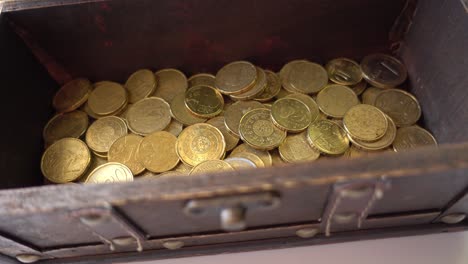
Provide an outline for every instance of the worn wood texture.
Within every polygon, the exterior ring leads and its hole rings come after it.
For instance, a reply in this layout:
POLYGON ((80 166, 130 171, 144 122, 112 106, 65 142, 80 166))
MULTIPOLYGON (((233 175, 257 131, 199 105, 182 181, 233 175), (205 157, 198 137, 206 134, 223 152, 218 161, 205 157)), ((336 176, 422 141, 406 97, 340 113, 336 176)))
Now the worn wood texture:
POLYGON ((468 16, 461 1, 445 1, 431 0, 429 1, 420 1, 408 33, 402 48, 401 54, 408 68, 412 91, 420 101, 422 105, 425 126, 433 133, 440 143, 450 143, 468 141, 468 110, 466 106, 468 98, 468 29, 468 16))
POLYGON ((350 0, 331 1, 325 0, 304 1, 298 0, 287 1, 251 0, 230 1, 226 0, 158 0, 116 0, 103 2, 11 12, 6 15, 32 35, 43 48, 55 58, 74 76, 86 76, 95 81, 109 79, 122 82, 136 69, 147 67, 153 69, 176 67, 188 74, 207 71, 212 73, 228 62, 235 60, 245 59, 276 71, 290 59, 305 58, 323 63, 331 58, 342 56, 360 59, 366 54, 377 51, 386 51, 388 47, 388 34, 394 21, 404 4, 405 0, 366 0, 362 1, 350 0))

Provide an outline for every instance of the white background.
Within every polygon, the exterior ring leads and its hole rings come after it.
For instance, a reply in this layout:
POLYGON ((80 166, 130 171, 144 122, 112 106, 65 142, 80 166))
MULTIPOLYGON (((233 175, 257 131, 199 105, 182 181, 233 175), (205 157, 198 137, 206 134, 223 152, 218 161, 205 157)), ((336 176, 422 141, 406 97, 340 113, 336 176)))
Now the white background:
POLYGON ((407 237, 373 240, 343 243, 319 246, 313 246, 273 250, 218 255, 142 262, 133 262, 140 264, 249 264, 263 263, 274 264, 313 264, 317 263, 324 264, 468 264, 468 232, 459 232, 457 233, 448 233, 420 236, 407 237))

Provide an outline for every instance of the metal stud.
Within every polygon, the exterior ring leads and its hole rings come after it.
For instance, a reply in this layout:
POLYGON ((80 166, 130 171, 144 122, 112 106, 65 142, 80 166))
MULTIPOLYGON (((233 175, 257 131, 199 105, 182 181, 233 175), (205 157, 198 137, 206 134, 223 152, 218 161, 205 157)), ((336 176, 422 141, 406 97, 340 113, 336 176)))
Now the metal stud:
POLYGON ((220 214, 221 222, 221 227, 226 231, 240 231, 245 229, 246 227, 245 216, 245 208, 241 206, 232 206, 234 207, 230 207, 222 209, 220 214))
POLYGON ((131 244, 135 243, 135 240, 136 241, 134 237, 129 236, 127 237, 121 237, 112 239, 112 242, 117 245, 120 246, 127 246, 131 244))
POLYGON ((454 213, 442 217, 441 220, 443 223, 450 224, 456 224, 466 219, 466 214, 462 213, 454 213))
POLYGON ((336 223, 341 224, 347 224, 351 222, 352 221, 357 218, 357 213, 341 213, 339 214, 335 214, 333 217, 333 219, 336 223))
POLYGON ((182 248, 184 246, 184 242, 182 241, 166 241, 162 244, 166 249, 173 250, 174 250, 182 248))
POLYGON ((84 224, 91 227, 99 225, 103 223, 108 218, 104 215, 98 214, 90 214, 88 215, 82 216, 80 217, 80 221, 84 224))
POLYGON ((297 236, 303 238, 309 238, 313 237, 317 235, 319 231, 317 228, 304 228, 297 230, 296 233, 297 236))
POLYGON ((21 262, 22 263, 33 263, 38 261, 41 257, 37 255, 31 254, 20 254, 16 256, 17 260, 21 262))

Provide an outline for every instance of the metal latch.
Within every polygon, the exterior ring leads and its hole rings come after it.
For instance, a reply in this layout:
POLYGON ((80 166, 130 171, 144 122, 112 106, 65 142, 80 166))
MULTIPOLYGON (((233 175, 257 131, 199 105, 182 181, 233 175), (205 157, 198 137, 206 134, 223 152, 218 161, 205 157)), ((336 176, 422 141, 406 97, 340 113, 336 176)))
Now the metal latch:
POLYGON ((185 206, 184 210, 187 215, 194 217, 199 217, 211 213, 218 214, 222 229, 226 231, 239 231, 243 230, 247 227, 246 218, 248 211, 260 209, 273 209, 278 207, 280 203, 280 199, 278 195, 271 192, 264 192, 262 193, 246 194, 234 196, 220 197, 201 199, 196 199, 188 201, 185 206))
POLYGON ((88 208, 77 210, 72 212, 72 217, 78 217, 83 225, 102 241, 109 245, 111 251, 114 251, 116 246, 128 246, 132 244, 136 244, 136 249, 139 253, 143 250, 142 243, 145 238, 144 234, 136 227, 132 224, 121 214, 115 210, 112 206, 108 205, 109 206, 101 207, 88 208))
POLYGON ((366 180, 343 183, 338 183, 334 185, 322 218, 322 230, 324 230, 326 236, 330 236, 332 231, 343 231, 360 229, 370 210, 376 201, 382 198, 385 190, 389 188, 390 184, 384 179, 377 180, 366 180))

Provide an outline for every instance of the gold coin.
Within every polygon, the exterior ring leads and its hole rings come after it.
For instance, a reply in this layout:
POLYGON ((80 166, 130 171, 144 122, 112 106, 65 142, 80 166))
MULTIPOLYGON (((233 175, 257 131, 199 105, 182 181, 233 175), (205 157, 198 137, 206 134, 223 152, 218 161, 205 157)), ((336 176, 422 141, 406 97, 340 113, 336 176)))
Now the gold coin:
POLYGON ((133 133, 145 136, 154 132, 163 130, 168 126, 171 121, 171 110, 169 104, 161 98, 151 97, 142 100, 132 105, 127 114, 127 120, 129 128, 133 133))
POLYGON ((188 87, 198 86, 199 85, 203 85, 208 86, 215 87, 215 76, 211 74, 205 73, 200 73, 192 76, 188 79, 188 87))
POLYGON ((202 162, 194 167, 192 169, 189 175, 202 174, 218 172, 223 171, 234 171, 234 168, 228 163, 224 161, 220 160, 208 160, 203 162, 202 162))
POLYGON ((395 125, 392 119, 387 116, 386 117, 388 125, 388 129, 383 137, 376 141, 368 142, 370 141, 364 141, 356 139, 349 135, 348 136, 351 142, 357 146, 364 149, 373 151, 374 150, 379 150, 384 149, 388 147, 392 144, 395 139, 397 130, 395 125))
POLYGON ((128 111, 133 104, 127 104, 127 105, 123 111, 122 111, 117 115, 126 121, 127 119, 127 115, 128 111))
POLYGON ((85 138, 86 142, 90 149, 96 152, 101 153, 107 153, 114 142, 121 137, 127 135, 127 126, 124 120, 118 117, 114 116, 110 116, 108 117, 104 117, 95 121, 88 129, 85 138))
POLYGON ((310 144, 319 150, 323 153, 331 155, 335 155, 342 154, 348 149, 349 145, 349 140, 346 135, 346 132, 340 126, 333 122, 328 120, 320 120, 310 125, 307 132, 308 140, 310 144))
POLYGON ((252 88, 255 84, 257 76, 257 70, 255 66, 249 62, 245 61, 237 61, 228 64, 222 67, 217 73, 215 79, 215 87, 220 90, 221 93, 230 95, 231 94, 239 94, 252 88))
POLYGON ((181 123, 176 120, 171 120, 170 124, 162 131, 166 131, 172 134, 177 137, 181 132, 183 128, 183 124, 181 123))
POLYGON ((187 77, 180 71, 176 69, 163 69, 155 73, 156 78, 158 83, 153 96, 161 98, 170 103, 176 95, 181 93, 185 93, 188 87, 187 77))
POLYGON ((255 96, 254 100, 261 102, 266 102, 273 99, 276 95, 277 96, 281 89, 281 81, 278 75, 275 73, 271 71, 267 70, 265 70, 267 83, 265 88, 263 92, 256 96, 255 96))
POLYGON ((156 87, 157 82, 155 76, 152 71, 145 69, 141 69, 132 74, 128 79, 125 84, 125 88, 127 89, 128 93, 128 98, 129 102, 133 104, 151 95, 154 91, 156 87))
POLYGON ((225 120, 225 124, 229 131, 235 136, 240 137, 239 130, 239 126, 241 118, 249 111, 255 109, 262 108, 266 108, 261 103, 254 101, 240 101, 236 102, 226 109, 224 114, 225 120))
POLYGON ((186 173, 184 173, 176 171, 166 171, 168 172, 164 172, 158 175, 160 176, 157 178, 161 177, 165 177, 182 176, 186 176, 186 173))
POLYGON ((421 115, 421 108, 418 101, 414 96, 407 92, 402 90, 396 89, 388 89, 378 94, 375 100, 375 106, 392 118, 395 123, 397 127, 409 126, 415 124, 419 119, 421 115))
POLYGON ((77 109, 88 100, 88 98, 92 90, 92 85, 89 80, 81 78, 70 81, 62 86, 56 93, 53 99, 53 105, 54 109, 58 112, 69 112, 77 109))
POLYGON ((351 89, 359 96, 360 95, 366 90, 367 86, 367 82, 364 80, 362 80, 362 81, 354 85, 348 87, 351 89))
POLYGON ((285 96, 288 98, 293 98, 298 100, 305 104, 309 109, 311 114, 311 122, 315 122, 319 117, 320 113, 320 111, 317 104, 313 98, 305 94, 296 93, 285 96))
POLYGON ((232 154, 228 157, 231 158, 243 158, 248 160, 254 163, 257 168, 261 168, 265 167, 265 164, 261 158, 255 154, 250 152, 238 152, 236 153, 230 153, 232 154))
POLYGON ((274 124, 280 128, 292 132, 299 132, 305 130, 310 124, 312 120, 311 114, 309 109, 306 104, 299 100, 294 98, 287 97, 282 99, 277 100, 271 107, 271 116, 274 124))
POLYGON ((375 100, 378 94, 384 90, 380 89, 382 88, 370 87, 363 92, 362 97, 362 103, 365 104, 371 105, 375 105, 375 100))
POLYGON ((288 96, 292 94, 296 93, 298 92, 290 92, 286 90, 283 88, 281 88, 277 95, 275 97, 276 99, 280 99, 288 96))
POLYGON ((128 167, 132 172, 133 175, 137 175, 143 172, 145 168, 142 163, 138 160, 137 153, 138 148, 140 144, 143 140, 143 137, 131 134, 121 137, 114 142, 110 148, 108 154, 108 161, 121 163, 128 167))
POLYGON ((137 158, 146 169, 153 172, 159 173, 171 170, 179 163, 179 158, 176 152, 176 145, 177 137, 170 133, 165 131, 159 131, 151 134, 144 138, 140 144, 138 148, 137 158))
POLYGON ((331 81, 337 84, 344 85, 355 85, 362 81, 362 72, 359 64, 351 59, 343 58, 338 58, 332 60, 327 63, 326 67, 330 81, 331 81))
POLYGON ((244 142, 254 148, 265 150, 269 150, 278 147, 282 143, 286 136, 286 132, 280 129, 274 125, 271 119, 271 111, 267 109, 255 109, 246 113, 242 118, 240 122, 239 129, 240 135, 244 142))
POLYGON ((310 145, 307 139, 307 131, 301 133, 288 136, 286 138, 283 142, 278 148, 280 157, 285 161, 291 163, 304 162, 317 160, 320 156, 320 152, 316 149, 310 145))
POLYGON ((328 76, 327 72, 321 65, 304 60, 296 60, 290 62, 283 66, 280 72, 280 77, 282 82, 282 86, 286 89, 292 91, 297 91, 301 93, 309 94, 318 92, 324 88, 328 82, 328 76))
MULTIPOLYGON (((156 179, 162 176, 162 175, 163 174, 168 173, 168 172, 161 173, 161 174, 157 173, 156 173, 149 171, 146 170, 146 171, 137 177, 136 180, 151 180, 156 179)), ((168 171, 170 172, 174 172, 172 171, 168 171)), ((179 172, 175 172, 173 173, 177 173, 179 172)))
POLYGON ((84 174, 90 163, 91 159, 91 155, 89 150, 85 143, 78 139, 72 138, 65 138, 57 141, 48 148, 47 148, 42 157, 41 162, 41 170, 44 176, 50 181, 56 183, 65 183, 74 181, 84 174))
POLYGON ((367 150, 363 149, 354 145, 351 145, 346 152, 345 152, 343 156, 347 158, 365 157, 368 156, 385 152, 389 151, 388 150, 388 148, 380 150, 373 150, 375 151, 367 150))
POLYGON ((98 156, 93 154, 91 154, 91 160, 90 164, 87 169, 85 173, 74 182, 85 183, 88 177, 93 170, 98 167, 108 162, 107 158, 103 158, 98 156))
POLYGON ((263 103, 265 109, 271 110, 272 106, 272 104, 263 103))
POLYGON ((235 136, 230 133, 225 125, 225 121, 223 116, 218 116, 207 121, 206 123, 210 124, 219 129, 222 134, 223 134, 226 144, 226 151, 229 151, 235 148, 239 142, 239 138, 235 136))
POLYGON ((89 108, 98 115, 108 115, 112 114, 116 112, 120 109, 128 102, 127 98, 127 94, 125 88, 121 85, 117 83, 109 82, 105 83, 97 86, 91 93, 88 100, 89 104, 89 108))
POLYGON ((317 103, 321 111, 328 116, 336 118, 343 118, 344 114, 352 107, 360 103, 358 98, 356 94, 349 88, 345 86, 339 85, 327 85, 317 96, 317 103))
POLYGON ((46 144, 50 144, 60 139, 69 137, 74 138, 78 138, 82 136, 86 131, 89 122, 87 114, 81 111, 76 110, 76 111, 60 114, 55 116, 48 122, 44 128, 43 133, 43 137, 46 144))
POLYGON ((204 161, 220 159, 225 155, 226 144, 222 133, 212 125, 204 123, 198 123, 190 126, 184 129, 179 136, 176 142, 176 150, 179 157, 184 163, 194 167, 204 161))
POLYGON ((224 104, 224 100, 222 95, 214 87, 200 85, 192 87, 186 91, 185 96, 185 104, 188 110, 194 115, 203 118, 210 118, 216 116, 223 111, 224 104))
POLYGON ((186 174, 187 174, 191 171, 192 167, 182 162, 181 162, 172 170, 179 172, 186 174))
POLYGON ((96 156, 107 160, 107 153, 102 153, 94 151, 92 151, 93 155, 94 155, 96 156))
POLYGON ((226 158, 224 161, 231 165, 235 170, 242 170, 252 168, 257 168, 256 164, 252 161, 246 158, 238 157, 228 157, 230 158, 226 158))
POLYGON ((360 104, 350 108, 344 116, 343 121, 343 125, 346 131, 355 139, 366 141, 375 141, 380 139, 386 134, 388 126, 388 122, 385 114, 377 108, 373 106, 364 104, 360 104))
MULTIPOLYGON (((270 167, 268 166, 272 166, 272 157, 268 151, 266 151, 255 149, 244 143, 238 146, 231 152, 231 156, 236 155, 239 153, 246 152, 251 153, 260 158, 265 166, 270 167)), ((258 168, 259 165, 256 163, 258 168)))
POLYGON ((206 119, 194 116, 195 115, 191 114, 185 105, 185 93, 181 93, 181 94, 176 95, 170 104, 171 112, 172 116, 178 121, 183 124, 188 126, 199 123, 202 123, 206 121, 206 119))
POLYGON ((259 67, 256 67, 257 71, 257 76, 256 81, 253 87, 250 89, 237 95, 230 95, 231 98, 235 100, 248 100, 253 99, 263 92, 266 89, 267 85, 267 76, 264 70, 259 67))
POLYGON ((393 148, 395 152, 401 152, 411 150, 420 147, 426 146, 430 146, 437 147, 437 142, 431 133, 424 129, 416 125, 413 126, 403 127, 398 129, 396 133, 396 137, 393 143, 393 148))
POLYGON ((87 178, 86 183, 92 184, 109 183, 126 182, 133 181, 134 179, 133 175, 130 169, 126 166, 120 163, 114 162, 109 162, 98 167, 90 173, 89 177, 87 178))
POLYGON ((287 164, 281 157, 279 154, 279 153, 278 149, 275 149, 269 152, 271 152, 272 164, 272 166, 281 166, 285 164, 287 164))
POLYGON ((403 63, 397 59, 391 56, 383 54, 373 54, 367 56, 362 60, 361 65, 362 73, 364 78, 372 85, 376 87, 383 88, 390 88, 397 87, 405 81, 407 77, 407 70, 403 63))

